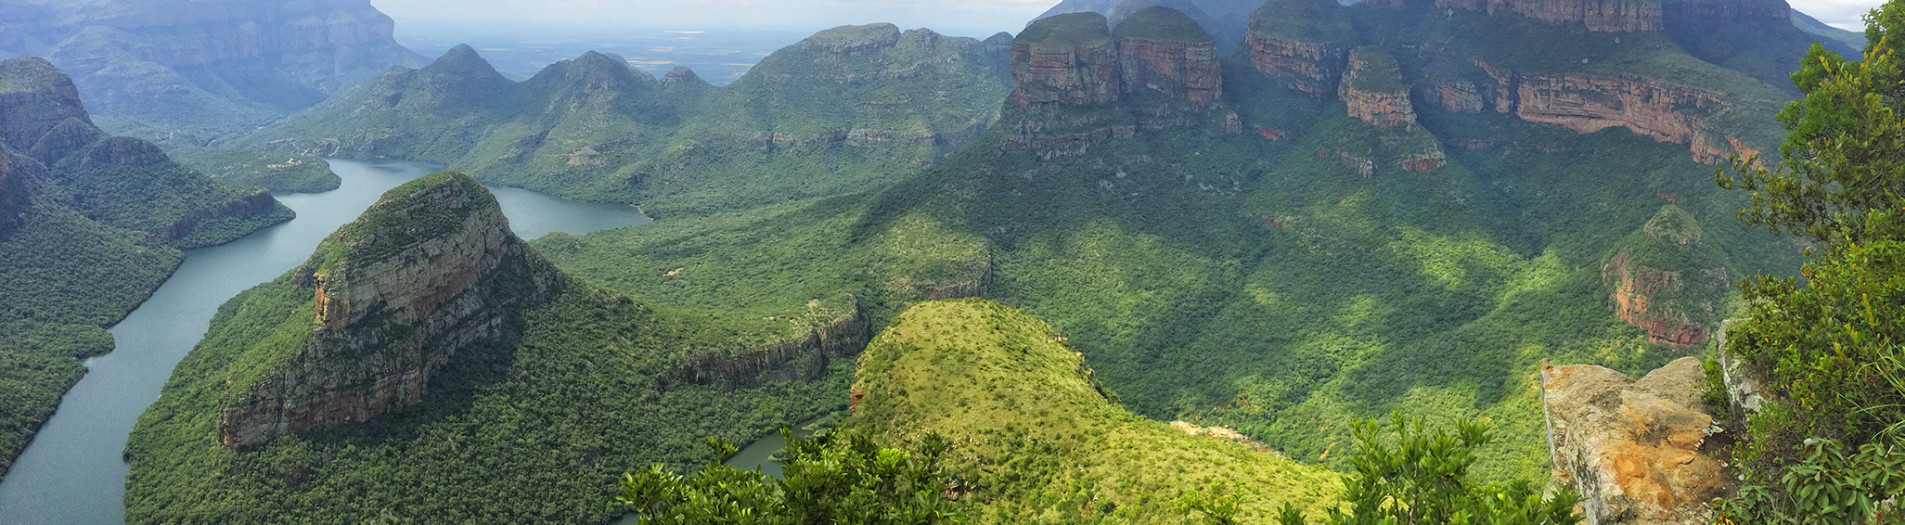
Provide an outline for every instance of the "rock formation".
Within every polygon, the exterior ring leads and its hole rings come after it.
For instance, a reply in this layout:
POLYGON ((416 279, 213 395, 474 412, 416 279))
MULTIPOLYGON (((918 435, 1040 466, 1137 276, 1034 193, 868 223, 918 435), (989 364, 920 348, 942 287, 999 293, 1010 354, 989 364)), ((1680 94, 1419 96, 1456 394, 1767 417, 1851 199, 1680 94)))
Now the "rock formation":
POLYGON ((1118 52, 1103 16, 1095 13, 1077 13, 1057 16, 1036 21, 1019 34, 1012 44, 1011 71, 1016 86, 1010 98, 1020 107, 1050 108, 1105 103, 1117 100, 1122 90, 1118 52))
POLYGON ((1252 62, 1257 70, 1279 80, 1283 85, 1321 97, 1332 94, 1346 64, 1349 50, 1355 40, 1355 32, 1341 6, 1330 0, 1269 0, 1252 16, 1246 38, 1252 62))
POLYGON ((1602 280, 1610 295, 1610 305, 1620 318, 1644 330, 1651 342, 1689 347, 1705 342, 1717 317, 1717 311, 1731 284, 1724 256, 1711 246, 1702 243, 1703 233, 1691 215, 1677 206, 1667 205, 1637 233, 1624 240, 1616 253, 1602 267, 1602 280))
POLYGON ((1681 0, 1662 0, 1663 22, 1668 29, 1678 31, 1684 30, 1707 31, 1730 27, 1751 26, 1793 26, 1792 10, 1785 0, 1746 0, 1723 2, 1716 2, 1681 0))
POLYGON ((1496 111, 1515 115, 1525 121, 1556 124, 1583 134, 1611 127, 1621 127, 1659 142, 1688 144, 1696 161, 1711 163, 1719 162, 1734 154, 1748 155, 1754 152, 1730 137, 1723 137, 1697 113, 1703 108, 1717 108, 1727 103, 1719 93, 1690 87, 1670 86, 1650 79, 1584 74, 1524 74, 1494 67, 1480 60, 1476 61, 1497 84, 1493 104, 1496 111))
POLYGON ((1348 115, 1383 129, 1413 126, 1416 122, 1416 115, 1410 101, 1408 88, 1402 79, 1398 64, 1394 58, 1377 46, 1362 46, 1351 51, 1343 79, 1339 84, 1338 95, 1347 105, 1348 115))
POLYGON ((448 171, 413 181, 389 192, 356 221, 338 230, 292 278, 299 290, 312 293, 312 332, 303 340, 287 347, 253 351, 262 362, 256 377, 232 379, 220 401, 219 429, 222 443, 229 447, 253 446, 287 433, 316 431, 362 421, 422 402, 433 374, 461 352, 474 351, 508 337, 520 309, 544 302, 563 286, 564 277, 513 234, 494 197, 467 175, 448 171))
POLYGON ((1690 357, 1677 360, 1636 381, 1616 371, 1590 364, 1545 368, 1542 373, 1542 395, 1556 480, 1573 487, 1582 497, 1587 523, 1602 525, 1625 524, 1706 524, 1711 518, 1707 502, 1730 494, 1735 486, 1718 461, 1703 452, 1713 444, 1709 438, 1721 431, 1703 409, 1700 394, 1706 383, 1699 360, 1690 357))
POLYGON ((1116 36, 1122 85, 1127 93, 1147 89, 1165 94, 1171 98, 1206 103, 1217 100, 1222 95, 1222 81, 1217 48, 1211 36, 1203 32, 1196 23, 1182 13, 1163 7, 1152 7, 1138 12, 1125 19, 1113 32, 1116 36))
MULTIPOLYGON (((39 57, 27 57, 0 62, 0 79, 8 80, 0 83, 0 139, 17 152, 32 152, 41 141, 70 119, 87 127, 91 126, 90 118, 82 102, 77 88, 70 78, 52 64, 39 57)), ((48 151, 51 157, 36 157, 45 163, 51 163, 78 147, 63 143, 57 151, 48 151)), ((92 141, 88 140, 77 145, 82 146, 92 141)), ((61 132, 62 137, 72 133, 61 132)))
POLYGON ((1491 15, 1517 15, 1557 24, 1580 24, 1592 32, 1640 32, 1661 30, 1663 26, 1662 0, 1436 0, 1435 7, 1455 10, 1484 11, 1491 15))

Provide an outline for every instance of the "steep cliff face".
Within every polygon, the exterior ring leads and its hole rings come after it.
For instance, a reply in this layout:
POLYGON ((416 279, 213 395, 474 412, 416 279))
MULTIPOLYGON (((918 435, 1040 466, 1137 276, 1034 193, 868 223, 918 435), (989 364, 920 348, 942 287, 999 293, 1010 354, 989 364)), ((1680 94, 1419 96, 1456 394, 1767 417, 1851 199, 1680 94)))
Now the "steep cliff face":
POLYGON ((1476 61, 1497 84, 1492 103, 1496 111, 1512 114, 1526 121, 1560 125, 1580 133, 1589 133, 1611 127, 1621 127, 1659 142, 1688 144, 1695 160, 1708 163, 1722 162, 1730 155, 1750 155, 1753 150, 1714 129, 1701 115, 1704 109, 1717 109, 1728 102, 1720 93, 1695 88, 1666 85, 1650 79, 1584 74, 1526 74, 1494 67, 1484 62, 1476 61))
MULTIPOLYGON (((31 152, 50 133, 70 119, 90 129, 91 122, 77 88, 70 78, 49 62, 36 56, 0 62, 0 139, 16 151, 31 152)), ((77 147, 91 142, 87 141, 76 145, 64 144, 55 151, 47 151, 52 157, 36 157, 48 163, 64 156, 77 147)))
POLYGON ((1346 103, 1348 115, 1383 129, 1412 126, 1416 123, 1416 115, 1410 101, 1408 88, 1402 79, 1398 64, 1394 58, 1377 46, 1364 46, 1353 49, 1349 56, 1345 73, 1337 94, 1346 103))
POLYGON ((24 158, 16 160, 15 155, 10 149, 0 144, 0 241, 4 241, 26 221, 33 188, 31 178, 25 173, 24 158))
POLYGON ((1615 254, 1602 267, 1602 280, 1610 295, 1610 306, 1620 318, 1645 331, 1654 343, 1684 346, 1696 345, 1706 341, 1732 284, 1724 255, 1703 241, 1704 234, 1691 215, 1677 206, 1667 205, 1637 233, 1623 240, 1615 254))
POLYGON ((1474 11, 1484 11, 1491 15, 1518 15, 1550 23, 1570 25, 1580 24, 1592 32, 1643 32, 1660 30, 1663 26, 1662 0, 1437 0, 1435 4, 1438 8, 1474 11))
POLYGON ((1332 94, 1346 64, 1349 50, 1357 37, 1342 6, 1328 0, 1269 0, 1252 15, 1246 37, 1252 63, 1257 70, 1273 77, 1285 86, 1322 97, 1332 94))
POLYGON ((1122 76, 1117 48, 1102 15, 1094 13, 1075 13, 1038 20, 1021 32, 1012 44, 1011 70, 1015 85, 1011 98, 1021 108, 1050 108, 1105 103, 1117 100, 1122 90, 1122 76))
POLYGON ((422 401, 432 375, 462 351, 473 351, 509 336, 519 310, 545 301, 563 286, 564 277, 513 235, 494 198, 469 176, 448 171, 414 181, 391 191, 356 221, 340 229, 293 277, 298 289, 311 292, 312 330, 302 340, 245 354, 257 368, 251 375, 233 378, 220 400, 220 441, 230 448, 255 445, 287 433, 315 431, 366 420, 422 401))
POLYGON ((1734 491, 1734 482, 1706 452, 1715 445, 1713 417, 1703 411, 1700 395, 1706 381, 1700 364, 1696 358, 1682 358, 1636 381, 1614 370, 1592 365, 1549 367, 1542 372, 1543 400, 1556 481, 1572 486, 1585 500, 1582 504, 1588 523, 1603 524, 1704 524, 1712 518, 1707 503, 1734 491))
POLYGON ((1133 14, 1120 23, 1113 32, 1116 36, 1122 84, 1127 93, 1146 89, 1162 93, 1172 98, 1204 103, 1215 101, 1222 96, 1222 81, 1217 48, 1213 39, 1186 15, 1165 7, 1151 7, 1133 14))

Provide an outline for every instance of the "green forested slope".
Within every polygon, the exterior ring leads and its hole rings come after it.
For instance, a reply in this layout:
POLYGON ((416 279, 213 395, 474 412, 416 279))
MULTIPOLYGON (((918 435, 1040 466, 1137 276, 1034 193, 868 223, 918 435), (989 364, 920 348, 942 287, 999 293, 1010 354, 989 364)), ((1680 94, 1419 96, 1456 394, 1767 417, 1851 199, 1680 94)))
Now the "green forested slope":
POLYGON ((656 216, 699 215, 850 192, 909 173, 969 139, 993 119, 999 98, 1010 88, 1001 53, 991 43, 877 24, 830 29, 767 57, 734 85, 716 88, 685 71, 659 80, 629 67, 622 58, 592 52, 550 66, 530 80, 514 84, 502 78, 469 47, 458 47, 423 70, 396 70, 282 122, 234 141, 233 146, 281 153, 396 158, 441 162, 490 182, 525 187, 576 199, 639 203, 656 216))
POLYGON ((183 259, 182 249, 223 243, 291 217, 292 212, 258 189, 226 185, 177 164, 151 144, 135 139, 108 136, 92 125, 69 78, 38 57, 0 61, 0 323, 0 382, 8 383, 6 409, 0 411, 0 470, 2 474, 84 369, 72 359, 111 351, 115 342, 107 330, 155 291, 183 259))
POLYGON ((1058 332, 1035 317, 981 298, 920 303, 899 314, 863 353, 854 386, 855 411, 846 428, 871 431, 878 439, 901 443, 934 432, 952 441, 949 468, 962 495, 974 503, 973 523, 1023 523, 1055 520, 1068 523, 1199 523, 1201 518, 1178 506, 1185 497, 1223 491, 1240 503, 1236 517, 1250 523, 1268 522, 1286 502, 1314 513, 1335 501, 1341 480, 1334 473, 1218 437, 1196 436, 1124 410, 1058 332))

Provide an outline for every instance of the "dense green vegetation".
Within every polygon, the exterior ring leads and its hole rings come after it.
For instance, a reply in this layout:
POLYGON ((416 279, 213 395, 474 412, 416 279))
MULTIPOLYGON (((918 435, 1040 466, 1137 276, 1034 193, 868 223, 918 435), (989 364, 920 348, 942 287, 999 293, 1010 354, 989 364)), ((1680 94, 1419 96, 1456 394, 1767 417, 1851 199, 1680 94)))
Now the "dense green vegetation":
POLYGON ((300 156, 274 155, 238 150, 178 146, 171 149, 170 154, 179 162, 222 182, 235 186, 262 187, 276 194, 301 193, 319 193, 336 189, 341 185, 341 180, 322 159, 300 156))
MULTIPOLYGON (((1526 481, 1503 484, 1480 483, 1467 473, 1477 459, 1477 448, 1495 439, 1485 425, 1459 421, 1452 432, 1445 428, 1429 432, 1419 420, 1411 420, 1398 413, 1391 417, 1394 439, 1384 437, 1385 428, 1374 422, 1356 424, 1356 454, 1352 475, 1345 482, 1344 500, 1349 504, 1349 513, 1331 508, 1326 523, 1335 525, 1364 524, 1372 525, 1489 524, 1548 525, 1575 524, 1581 520, 1574 507, 1581 499, 1569 488, 1561 487, 1551 496, 1545 496, 1537 486, 1526 481)), ((1294 507, 1288 506, 1278 515, 1282 525, 1303 525, 1307 522, 1294 507)))
POLYGON ((84 373, 84 367, 70 359, 0 350, 0 479, 4 479, 4 475, 19 451, 24 449, 31 437, 56 408, 61 394, 79 380, 84 373))
MULTIPOLYGON (((865 435, 832 433, 814 437, 797 436, 783 428, 786 443, 783 477, 771 480, 759 470, 742 470, 715 460, 689 478, 668 472, 658 465, 641 474, 625 476, 618 500, 634 509, 650 525, 850 523, 872 525, 908 525, 958 522, 960 506, 947 499, 946 473, 940 465, 950 446, 943 438, 934 435, 923 439, 918 451, 880 447, 865 435)), ((734 454, 736 447, 720 439, 709 439, 717 458, 734 454)))
POLYGON ((1814 244, 1800 273, 1805 279, 1760 277, 1747 283, 1742 294, 1750 306, 1746 317, 1731 329, 1724 351, 1766 389, 1765 407, 1746 416, 1746 438, 1733 449, 1743 483, 1740 497, 1723 508, 1726 523, 1894 523, 1905 518, 1894 504, 1884 502, 1905 491, 1905 358, 1900 345, 1905 337, 1905 215, 1901 215, 1899 164, 1905 155, 1897 138, 1905 133, 1905 121, 1897 113, 1900 79, 1905 77, 1897 53, 1905 47, 1896 37, 1905 30, 1905 3, 1889 2, 1868 16, 1868 44, 1860 61, 1850 61, 1816 46, 1792 79, 1804 96, 1779 114, 1789 133, 1780 151, 1786 161, 1769 170, 1739 159, 1720 184, 1752 191, 1752 206, 1739 212, 1744 221, 1800 236, 1814 244))
POLYGON ((134 139, 106 136, 88 122, 79 101, 61 95, 65 75, 38 58, 0 61, 0 93, 15 95, 0 111, 9 127, 0 151, 0 211, 9 223, 0 232, 0 337, 0 381, 8 398, 0 410, 0 465, 2 474, 83 370, 73 359, 108 352, 115 343, 106 328, 119 321, 159 287, 183 259, 182 249, 223 243, 291 217, 292 212, 264 194, 220 183, 173 162, 151 144, 134 139), (32 150, 19 153, 7 144, 25 144, 32 150))
POLYGON ((309 291, 298 292, 288 276, 246 292, 221 308, 205 341, 177 367, 161 398, 141 418, 127 449, 133 467, 127 497, 129 522, 212 523, 263 521, 286 523, 356 523, 374 520, 452 522, 605 521, 617 513, 609 504, 624 471, 657 462, 680 470, 709 459, 699 435, 744 441, 840 407, 848 375, 838 363, 812 381, 772 382, 745 388, 706 387, 670 381, 669 373, 684 353, 706 350, 723 340, 692 317, 662 313, 584 284, 574 284, 551 304, 528 311, 515 339, 489 347, 464 349, 437 375, 423 404, 359 424, 307 435, 281 437, 255 449, 235 452, 218 444, 218 401, 242 356, 291 319, 309 323, 309 291))
MULTIPOLYGON (((1710 168, 1691 161, 1685 145, 1657 143, 1618 128, 1585 135, 1494 114, 1464 114, 1421 106, 1417 137, 1448 152, 1447 167, 1415 174, 1379 156, 1368 179, 1332 153, 1360 145, 1381 153, 1396 145, 1334 103, 1275 86, 1241 62, 1226 63, 1226 99, 1249 124, 1277 128, 1285 139, 1170 127, 1093 145, 1086 156, 1045 159, 1035 152, 999 150, 1009 131, 994 129, 917 177, 861 196, 787 205, 759 212, 578 237, 557 236, 537 244, 561 265, 656 304, 712 310, 737 309, 736 322, 762 324, 813 299, 844 294, 888 306, 870 309, 876 327, 909 298, 884 299, 887 277, 864 269, 876 245, 903 225, 931 225, 919 234, 952 238, 992 263, 987 296, 1052 322, 1137 415, 1231 427, 1294 458, 1347 468, 1353 422, 1403 409, 1438 424, 1471 419, 1491 421, 1502 438, 1485 446, 1473 472, 1486 481, 1547 477, 1534 374, 1544 362, 1594 362, 1632 373, 1651 369, 1691 350, 1650 343, 1641 331, 1613 317, 1601 271, 1623 245, 1675 200, 1702 232, 1701 257, 1741 275, 1774 270, 1795 260, 1791 248, 1726 220, 1746 201, 1711 187, 1710 168)), ((1406 76, 1447 65, 1392 50, 1406 76)), ((1425 21, 1401 31, 1451 40, 1452 23, 1425 21)), ((1704 64, 1669 47, 1642 62, 1704 64)), ((1753 82, 1720 67, 1687 65, 1726 82, 1753 82)), ((1367 23, 1394 23, 1366 10, 1351 10, 1367 23)), ((1711 268, 1664 261, 1661 271, 1711 268)), ((1008 106, 1006 119, 1040 118, 1008 106)), ((1483 26, 1482 31, 1523 31, 1527 28, 1483 26)), ((1770 134, 1750 127, 1741 136, 1770 134)))
POLYGON ((940 434, 952 444, 945 464, 957 493, 974 505, 971 520, 980 523, 1193 523, 1198 514, 1178 504, 1188 498, 1218 489, 1234 496, 1240 517, 1265 522, 1287 503, 1317 513, 1335 498, 1337 475, 1222 437, 1195 435, 1124 410, 1058 332, 1031 315, 983 299, 923 302, 904 311, 864 352, 853 388, 858 401, 846 428, 869 431, 881 442, 930 444, 940 434))
POLYGON ((513 83, 501 77, 471 49, 461 46, 422 70, 400 72, 352 90, 299 115, 235 141, 234 146, 278 152, 436 161, 494 183, 519 186, 582 200, 640 203, 654 216, 702 215, 856 191, 909 174, 966 141, 993 120, 998 102, 1010 88, 1002 53, 983 42, 879 24, 831 29, 766 57, 733 85, 717 88, 695 78, 658 80, 633 69, 620 58, 594 52, 552 65, 527 82, 513 83))

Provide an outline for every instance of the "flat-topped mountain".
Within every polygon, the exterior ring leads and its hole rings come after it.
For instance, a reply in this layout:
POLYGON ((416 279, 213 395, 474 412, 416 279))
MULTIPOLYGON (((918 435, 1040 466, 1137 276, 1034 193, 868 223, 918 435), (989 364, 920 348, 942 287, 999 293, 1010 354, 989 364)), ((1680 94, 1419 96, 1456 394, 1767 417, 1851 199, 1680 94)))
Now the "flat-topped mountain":
POLYGON ((312 109, 238 140, 239 145, 288 153, 437 161, 491 182, 517 185, 579 199, 632 202, 658 214, 700 213, 852 191, 930 163, 985 128, 996 115, 996 101, 1008 88, 1004 51, 982 41, 878 24, 830 29, 766 57, 735 84, 717 88, 680 69, 659 80, 633 69, 621 58, 593 52, 552 65, 525 83, 507 82, 473 50, 462 45, 420 70, 398 69, 312 109))
POLYGON ((7 0, 1 4, 0 56, 44 56, 72 75, 94 111, 115 131, 143 136, 182 132, 197 141, 248 128, 311 105, 345 87, 371 78, 393 64, 416 64, 419 58, 393 41, 393 21, 370 5, 369 0, 319 0, 292 2, 258 2, 238 0, 86 1, 7 0))

